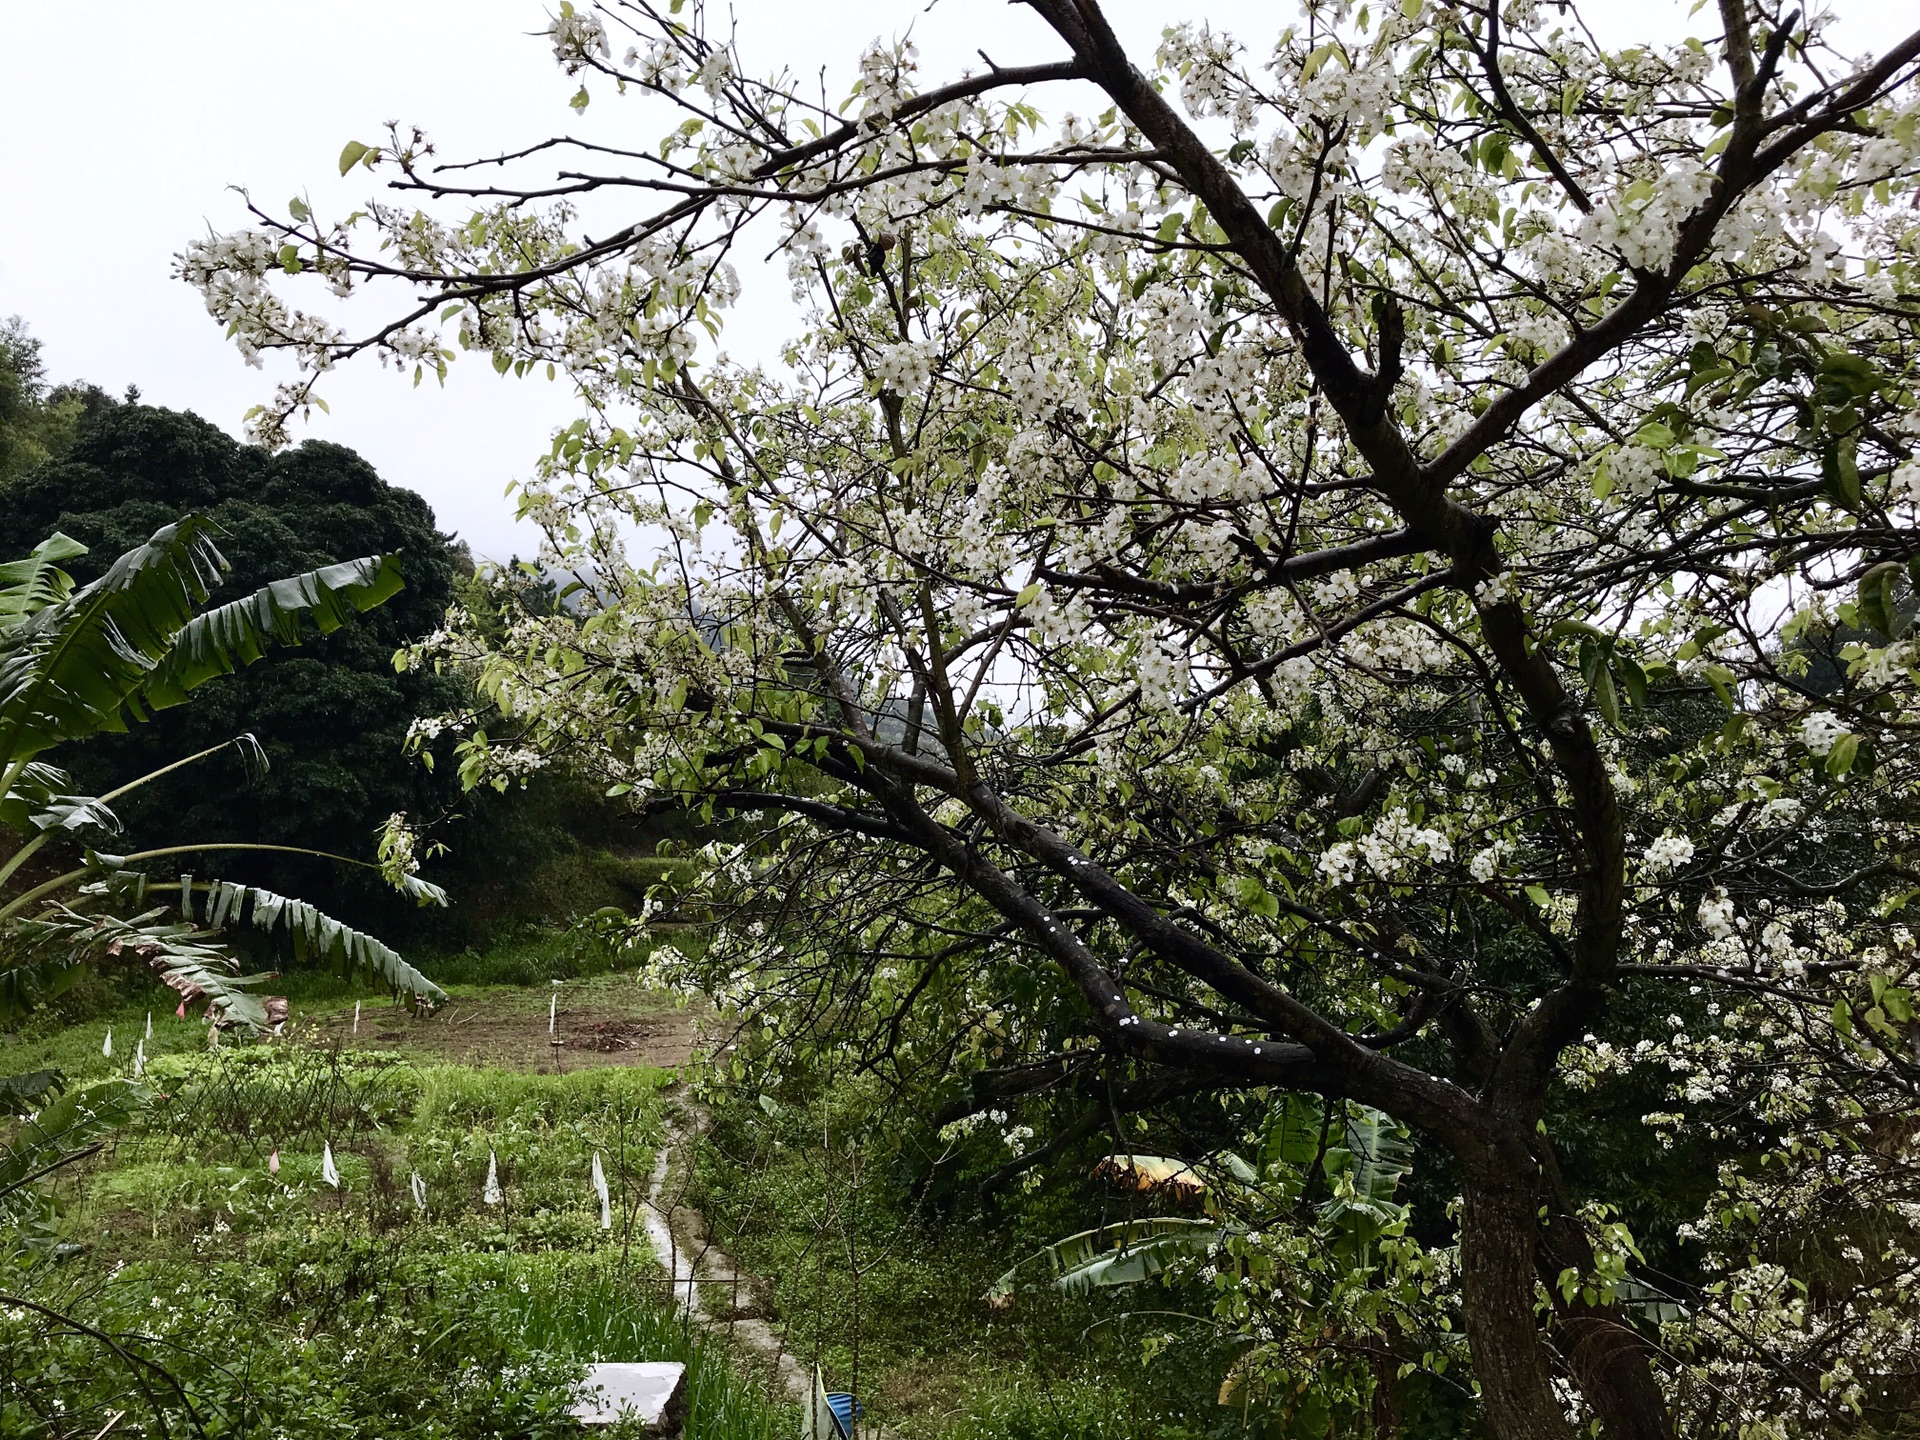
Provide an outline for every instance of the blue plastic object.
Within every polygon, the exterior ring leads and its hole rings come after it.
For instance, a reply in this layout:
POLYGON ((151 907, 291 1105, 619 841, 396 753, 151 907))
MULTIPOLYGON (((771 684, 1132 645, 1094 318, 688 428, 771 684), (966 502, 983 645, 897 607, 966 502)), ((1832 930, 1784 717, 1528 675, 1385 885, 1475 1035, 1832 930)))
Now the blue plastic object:
POLYGON ((845 1393, 828 1393, 825 1398, 833 1419, 836 1431, 843 1440, 850 1440, 854 1419, 864 1414, 864 1407, 853 1395, 845 1393))

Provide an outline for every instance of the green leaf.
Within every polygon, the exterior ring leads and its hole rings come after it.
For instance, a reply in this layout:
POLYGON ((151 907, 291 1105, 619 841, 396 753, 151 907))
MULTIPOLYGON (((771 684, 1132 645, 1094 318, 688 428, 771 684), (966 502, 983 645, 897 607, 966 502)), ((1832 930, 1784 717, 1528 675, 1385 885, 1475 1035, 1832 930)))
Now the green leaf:
MULTIPOLYGON (((1411 1132, 1383 1112, 1364 1105, 1349 1105, 1345 1128, 1346 1147, 1349 1154, 1353 1191, 1362 1199, 1377 1206, 1391 1200, 1399 1184, 1412 1172, 1413 1152, 1411 1132)), ((1345 1216, 1352 1208, 1352 1202, 1336 1196, 1323 1211, 1330 1219, 1345 1216)))
POLYGON ((1857 438, 1852 432, 1834 438, 1822 448, 1821 457, 1823 477, 1832 496, 1850 509, 1856 509, 1861 505, 1862 492, 1857 460, 1857 438))
POLYGON ((0 564, 0 629, 17 624, 28 616, 66 599, 73 591, 72 578, 58 566, 63 561, 80 557, 88 553, 88 547, 57 531, 38 545, 26 559, 0 564))
POLYGON ((1877 907, 1876 912, 1882 919, 1898 913, 1920 896, 1920 888, 1909 888, 1887 898, 1877 907))
POLYGON ((1603 663, 1597 667, 1590 681, 1590 691, 1599 710, 1610 726, 1617 729, 1621 727, 1620 704, 1610 668, 1603 663))
POLYGON ((1825 770, 1829 776, 1837 778, 1848 773, 1856 759, 1860 744, 1860 736, 1849 733, 1836 741, 1826 757, 1825 770))
POLYGON ((24 1127, 15 1142, 0 1152, 0 1213, 19 1212, 26 1188, 63 1160, 69 1159, 128 1122, 151 1100, 153 1092, 132 1080, 113 1079, 67 1091, 41 1109, 24 1127))
POLYGON ((1724 666, 1716 664, 1706 664, 1699 667, 1700 674, 1706 679, 1725 708, 1730 711, 1737 709, 1733 687, 1736 682, 1736 677, 1732 671, 1724 666))
POLYGON ((1304 1172, 1313 1164, 1319 1152, 1324 1116, 1323 1104, 1337 1104, 1312 1100, 1291 1092, 1270 1113, 1262 1134, 1259 1154, 1263 1166, 1270 1169, 1278 1167, 1290 1177, 1282 1181, 1290 1196, 1297 1196, 1305 1178, 1304 1172))
POLYGON ((312 620, 322 635, 334 631, 354 612, 364 612, 384 602, 405 586, 396 555, 365 557, 276 581, 242 598, 187 621, 138 691, 140 698, 157 710, 181 703, 191 690, 211 679, 231 673, 262 658, 271 639, 293 646, 301 642, 303 617, 312 620))
POLYGON ((360 971, 395 991, 432 1006, 445 1002, 445 992, 384 943, 329 916, 310 903, 255 887, 219 880, 208 884, 201 919, 212 930, 246 924, 267 934, 284 933, 291 939, 297 959, 333 964, 346 973, 360 971))
POLYGON ((1647 673, 1637 661, 1627 655, 1615 655, 1614 666, 1627 693, 1630 703, 1639 708, 1646 708, 1650 703, 1650 687, 1647 673))
POLYGON ((356 141, 349 141, 343 149, 339 158, 339 174, 344 177, 357 163, 371 169, 379 154, 379 150, 356 141))
POLYGON ((1326 62, 1337 53, 1338 48, 1332 41, 1321 45, 1310 53, 1304 63, 1300 79, 1302 84, 1310 82, 1326 62))
POLYGON ((1896 560, 1873 565, 1860 580, 1856 604, 1857 612, 1862 624, 1890 638, 1895 638, 1897 623, 1894 585, 1905 573, 1905 566, 1896 560))
POLYGON ((146 718, 139 690, 221 576, 226 564, 212 542, 213 525, 203 517, 191 516, 157 531, 149 541, 119 557, 98 580, 0 630, 0 772, 55 745, 105 731, 125 731, 129 718, 146 718))

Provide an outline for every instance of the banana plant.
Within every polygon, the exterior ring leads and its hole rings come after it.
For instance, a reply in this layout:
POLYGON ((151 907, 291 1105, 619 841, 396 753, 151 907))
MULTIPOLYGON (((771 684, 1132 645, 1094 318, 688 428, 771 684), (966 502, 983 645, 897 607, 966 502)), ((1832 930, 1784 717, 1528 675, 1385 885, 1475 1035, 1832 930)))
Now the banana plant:
POLYGON ((1182 1174, 1203 1176, 1209 1218, 1151 1216, 1076 1233, 1045 1247, 1001 1275, 987 1294, 988 1303, 1003 1308, 1032 1271, 1045 1269, 1057 1289, 1069 1292, 1140 1284, 1165 1272, 1181 1259, 1209 1257, 1249 1227, 1231 1216, 1278 1210, 1303 1214, 1327 1246, 1346 1263, 1363 1266, 1380 1237, 1405 1218, 1393 1195, 1411 1170, 1412 1148, 1408 1132, 1382 1112, 1354 1103, 1318 1106, 1295 1094, 1278 1103, 1255 1136, 1255 1162, 1226 1151, 1190 1167, 1157 1156, 1108 1156, 1095 1169, 1100 1175, 1182 1174))
POLYGON ((1134 1285, 1159 1275, 1183 1257, 1207 1254, 1232 1232, 1218 1220, 1168 1216, 1153 1216, 1078 1232, 1046 1246, 1001 1275, 986 1295, 989 1303, 1000 1309, 1008 1305, 1030 1271, 1045 1268, 1057 1289, 1071 1293, 1100 1288, 1134 1285))
POLYGON ((34 1078, 49 1077, 52 1082, 40 1088, 41 1107, 24 1122, 12 1144, 0 1149, 0 1235, 31 1256, 58 1252, 59 1247, 44 1184, 59 1170, 100 1150, 114 1131, 130 1122, 150 1101, 153 1093, 144 1085, 128 1078, 114 1078, 71 1089, 64 1088, 50 1072, 37 1072, 34 1078))
MULTIPOLYGON (((79 587, 61 564, 87 553, 80 543, 56 533, 24 559, 0 565, 0 824, 25 837, 0 863, 0 1019, 18 1014, 72 982, 84 965, 106 959, 133 960, 151 969, 186 1005, 205 1000, 214 1022, 256 1029, 269 1022, 258 976, 243 976, 223 937, 242 925, 288 938, 296 951, 361 971, 428 1006, 445 998, 439 988, 387 946, 298 900, 213 877, 155 881, 145 867, 154 861, 182 868, 203 858, 243 851, 303 854, 378 870, 372 863, 292 846, 185 842, 116 855, 107 848, 121 830, 111 804, 135 788, 229 748, 216 745, 99 797, 76 794, 70 774, 42 756, 104 732, 120 732, 189 697, 197 687, 260 660, 274 642, 298 645, 308 621, 323 634, 391 597, 403 584, 396 555, 364 557, 279 580, 228 604, 206 608, 225 569, 210 520, 189 515, 115 560, 97 580, 79 587), (78 848, 78 861, 43 877, 48 847, 78 848)), ((408 874, 388 877, 422 904, 445 903, 439 889, 408 874)), ((257 765, 265 761, 249 735, 228 743, 257 765)))

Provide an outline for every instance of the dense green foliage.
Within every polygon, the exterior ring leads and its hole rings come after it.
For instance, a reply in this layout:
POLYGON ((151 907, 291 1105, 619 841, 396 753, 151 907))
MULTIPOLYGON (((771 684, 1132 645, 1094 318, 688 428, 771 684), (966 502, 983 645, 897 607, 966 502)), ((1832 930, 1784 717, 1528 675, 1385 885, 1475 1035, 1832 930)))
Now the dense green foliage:
POLYGON ((22 320, 17 316, 0 323, 0 484, 47 460, 66 453, 85 418, 112 408, 117 402, 96 386, 79 383, 48 387, 40 342, 30 334, 22 320))
POLYGON ((688 1182, 689 1198, 711 1222, 712 1238, 754 1278, 743 1286, 738 1308, 777 1320, 794 1355, 857 1388, 888 1427, 998 1440, 1114 1440, 1123 1436, 1239 1436, 1258 1430, 1259 1418, 1215 1402, 1235 1348, 1207 1319, 1205 1289, 1185 1282, 1170 1292, 1070 1294, 1039 1287, 1004 1305, 989 1304, 987 1292, 1012 1259, 1066 1229, 1130 1218, 1142 1207, 1078 1167, 985 1209, 928 1193, 928 1169, 942 1147, 902 1104, 887 1105, 877 1086, 848 1075, 829 1085, 798 1075, 777 1094, 730 1088, 714 1095, 714 1126, 688 1182), (1162 1357, 1143 1365, 1143 1347, 1162 1357))
MULTIPOLYGON (((11 1022, 58 994, 93 965, 115 963, 148 969, 180 996, 179 1013, 204 1000, 208 1022, 254 1033, 284 1018, 275 1002, 255 993, 267 975, 244 975, 229 938, 243 927, 288 944, 296 958, 358 971, 430 1005, 441 997, 438 989, 385 944, 299 899, 230 879, 226 863, 269 847, 165 832, 166 844, 129 849, 114 805, 147 785, 233 751, 257 753, 252 737, 242 736, 175 757, 100 794, 87 794, 54 758, 129 730, 186 702, 194 690, 254 665, 276 644, 297 645, 306 633, 329 634, 393 596, 404 584, 395 556, 364 556, 278 579, 216 606, 210 594, 227 569, 206 517, 191 514, 161 526, 81 585, 61 566, 87 556, 87 548, 58 531, 20 559, 0 564, 0 821, 15 837, 0 860, 0 1019, 11 1022), (167 861, 181 866, 177 886, 151 868, 167 861), (216 878, 195 879, 187 866, 209 859, 216 878)), ((300 846, 272 850, 372 872, 420 904, 444 904, 444 894, 415 875, 412 860, 383 838, 379 863, 300 846)))
MULTIPOLYGON (((316 442, 276 457, 240 444, 195 415, 127 404, 103 411, 81 424, 66 456, 11 479, 0 492, 0 554, 24 554, 47 535, 61 530, 89 547, 91 554, 69 563, 77 580, 90 581, 114 558, 188 510, 203 514, 219 527, 218 545, 231 567, 211 597, 221 604, 282 575, 370 553, 397 554, 406 587, 377 612, 226 681, 129 735, 103 737, 68 762, 81 786, 99 794, 172 760, 250 731, 258 738, 268 767, 249 776, 239 757, 156 783, 128 799, 120 813, 135 844, 158 835, 189 834, 200 840, 302 845, 355 855, 369 851, 377 827, 394 811, 429 819, 451 805, 450 783, 402 752, 411 719, 460 702, 461 690, 449 676, 394 673, 392 652, 438 625, 451 598, 456 559, 420 496, 386 484, 362 459, 342 447, 316 442)), ((344 880, 336 868, 256 860, 236 873, 274 888, 312 894, 364 920, 390 918, 378 888, 344 880)))

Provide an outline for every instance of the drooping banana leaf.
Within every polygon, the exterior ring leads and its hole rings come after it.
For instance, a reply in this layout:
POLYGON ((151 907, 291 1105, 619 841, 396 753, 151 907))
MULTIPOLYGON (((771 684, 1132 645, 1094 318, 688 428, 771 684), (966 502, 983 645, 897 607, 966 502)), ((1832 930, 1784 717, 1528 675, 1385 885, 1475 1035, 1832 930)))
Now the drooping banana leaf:
POLYGON ((57 905, 12 925, 16 963, 0 973, 0 1009, 21 1013, 47 998, 49 981, 70 983, 69 973, 102 958, 134 960, 146 966, 187 1004, 206 1000, 222 1023, 258 1030, 267 1023, 267 1007, 251 991, 268 982, 265 975, 241 976, 234 958, 217 944, 218 934, 165 918, 165 910, 157 907, 128 919, 106 914, 85 914, 57 905))
POLYGON ((47 762, 31 761, 20 767, 0 791, 0 823, 18 831, 31 831, 41 828, 32 823, 33 816, 44 809, 52 798, 67 792, 72 784, 72 777, 65 771, 47 762))
POLYGON ((119 833, 122 827, 118 817, 110 807, 99 798, 75 794, 57 793, 47 796, 31 809, 25 820, 32 829, 40 831, 59 831, 75 834, 91 831, 110 836, 119 833))
POLYGON ((1220 1222, 1179 1217, 1150 1217, 1080 1232, 1048 1245, 1001 1276, 987 1294, 990 1301, 1003 1302, 1011 1296, 1028 1269, 1046 1265, 1057 1287, 1070 1292, 1140 1283, 1159 1274, 1180 1257, 1205 1254, 1234 1231, 1220 1222))
MULTIPOLYGON (((335 920, 307 902, 255 887, 218 880, 206 884, 202 916, 209 931, 246 924, 270 934, 284 931, 292 941, 297 958, 335 964, 344 971, 361 970, 398 993, 404 993, 431 1007, 447 999, 443 991, 392 949, 374 937, 335 920)), ((182 888, 187 917, 192 918, 197 897, 191 884, 182 888)), ((426 882, 416 882, 418 886, 438 892, 426 882)))
POLYGON ((354 613, 366 611, 392 597, 405 586, 396 555, 374 556, 339 563, 273 582, 245 597, 201 614, 185 624, 141 688, 140 697, 155 710, 181 703, 193 688, 262 659, 270 639, 294 646, 301 642, 302 617, 311 619, 322 634, 332 633, 354 613))

